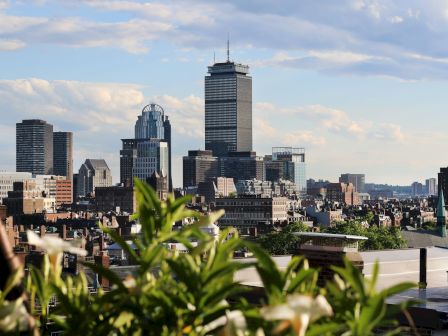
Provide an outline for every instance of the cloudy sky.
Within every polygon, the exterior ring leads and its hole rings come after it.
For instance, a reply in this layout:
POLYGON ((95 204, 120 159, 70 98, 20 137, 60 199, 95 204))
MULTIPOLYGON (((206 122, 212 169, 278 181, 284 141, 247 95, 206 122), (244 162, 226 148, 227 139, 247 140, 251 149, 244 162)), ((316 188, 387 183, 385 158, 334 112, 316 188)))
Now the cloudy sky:
POLYGON ((214 51, 218 60, 224 60, 227 34, 231 35, 231 59, 249 65, 253 81, 254 147, 260 155, 268 154, 273 146, 284 145, 306 147, 309 177, 336 180, 341 172, 365 173, 368 182, 403 184, 436 176, 439 167, 448 165, 446 157, 448 113, 448 0, 344 0, 333 1, 203 0, 143 1, 83 0, 0 0, 0 170, 15 170, 15 123, 25 118, 40 118, 52 123, 56 129, 75 132, 75 170, 87 158, 104 158, 110 165, 116 182, 119 178, 119 160, 120 138, 132 137, 135 120, 145 104, 155 102, 163 106, 173 125, 174 182, 181 186, 182 176, 181 158, 190 149, 203 148, 203 84, 206 67, 212 63, 214 51))

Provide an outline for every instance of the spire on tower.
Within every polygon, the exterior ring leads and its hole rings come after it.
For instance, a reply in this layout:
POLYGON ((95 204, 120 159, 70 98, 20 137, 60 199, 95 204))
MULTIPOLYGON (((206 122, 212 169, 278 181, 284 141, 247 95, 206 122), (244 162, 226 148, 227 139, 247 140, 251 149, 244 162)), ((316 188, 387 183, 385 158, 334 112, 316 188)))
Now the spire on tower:
POLYGON ((230 62, 230 49, 229 44, 230 46, 230 35, 228 32, 227 45, 227 62, 230 62))

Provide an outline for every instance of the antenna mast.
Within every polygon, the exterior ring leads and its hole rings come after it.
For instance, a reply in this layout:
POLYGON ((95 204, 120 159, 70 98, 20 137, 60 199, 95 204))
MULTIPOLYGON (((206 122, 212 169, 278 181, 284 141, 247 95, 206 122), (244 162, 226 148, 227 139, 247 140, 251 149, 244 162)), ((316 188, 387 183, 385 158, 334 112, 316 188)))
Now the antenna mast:
POLYGON ((227 62, 230 62, 230 48, 229 46, 230 42, 229 44, 230 39, 230 35, 228 32, 227 47, 227 62))

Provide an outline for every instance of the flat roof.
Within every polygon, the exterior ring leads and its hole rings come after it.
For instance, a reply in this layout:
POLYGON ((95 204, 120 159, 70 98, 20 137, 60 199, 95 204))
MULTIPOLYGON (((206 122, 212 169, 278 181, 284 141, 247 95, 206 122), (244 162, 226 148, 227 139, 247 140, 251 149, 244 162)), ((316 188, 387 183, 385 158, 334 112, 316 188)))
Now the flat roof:
POLYGON ((292 234, 299 236, 301 236, 313 238, 313 237, 320 238, 335 238, 342 239, 361 240, 366 240, 369 238, 362 236, 351 235, 337 234, 324 233, 312 232, 295 232, 292 234))

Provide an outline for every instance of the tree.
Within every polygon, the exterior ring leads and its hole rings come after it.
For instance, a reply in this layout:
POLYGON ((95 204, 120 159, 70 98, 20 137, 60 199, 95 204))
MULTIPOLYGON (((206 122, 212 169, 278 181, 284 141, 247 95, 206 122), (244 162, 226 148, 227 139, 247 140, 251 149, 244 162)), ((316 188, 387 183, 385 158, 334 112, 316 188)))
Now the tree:
POLYGON ((301 222, 296 222, 290 224, 286 226, 279 232, 274 231, 265 235, 260 236, 257 241, 260 245, 272 255, 285 255, 293 253, 296 249, 300 239, 298 236, 294 235, 294 232, 304 232, 309 231, 309 227, 301 222))

